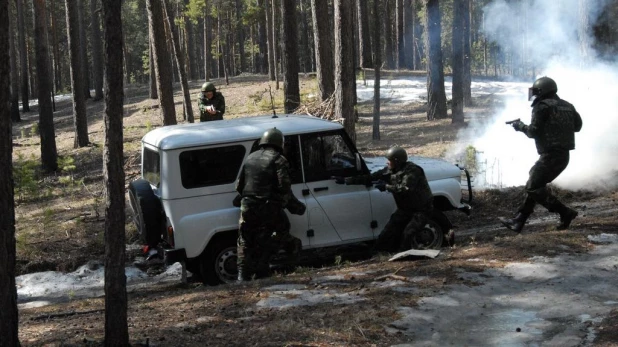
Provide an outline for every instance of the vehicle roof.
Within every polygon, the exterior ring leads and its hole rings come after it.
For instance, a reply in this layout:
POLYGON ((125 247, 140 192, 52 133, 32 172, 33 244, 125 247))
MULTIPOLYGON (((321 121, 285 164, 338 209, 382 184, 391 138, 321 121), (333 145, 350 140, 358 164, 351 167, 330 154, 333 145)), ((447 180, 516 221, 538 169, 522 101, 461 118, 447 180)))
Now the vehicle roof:
POLYGON ((270 116, 256 116, 197 123, 164 126, 148 132, 141 141, 164 150, 168 150, 224 143, 259 139, 266 130, 275 127, 285 135, 342 129, 342 125, 338 123, 311 116, 299 115, 285 115, 270 116))

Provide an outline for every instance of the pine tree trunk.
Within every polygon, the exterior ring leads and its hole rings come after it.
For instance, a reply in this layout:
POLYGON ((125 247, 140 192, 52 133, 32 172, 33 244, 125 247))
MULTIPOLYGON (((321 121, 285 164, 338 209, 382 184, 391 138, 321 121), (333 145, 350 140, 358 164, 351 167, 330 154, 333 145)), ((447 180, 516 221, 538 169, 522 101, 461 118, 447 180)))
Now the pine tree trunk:
POLYGON ((346 131, 352 140, 356 143, 355 120, 355 103, 354 94, 355 84, 354 61, 354 34, 353 17, 354 9, 353 2, 346 0, 335 0, 334 4, 335 20, 335 28, 334 26, 335 37, 335 119, 343 119, 343 124, 346 131))
POLYGON ((81 0, 76 3, 78 27, 79 33, 79 50, 81 62, 81 74, 83 82, 82 87, 84 91, 84 97, 87 99, 91 98, 90 91, 90 82, 89 63, 87 51, 88 47, 87 41, 86 30, 85 18, 83 6, 84 1, 81 0))
POLYGON ((264 0, 264 9, 267 26, 268 62, 268 72, 270 82, 275 80, 275 44, 273 41, 274 37, 274 31, 271 12, 271 0, 264 0))
POLYGON ((94 102, 103 99, 103 69, 102 58, 101 35, 99 9, 99 0, 90 0, 90 5, 92 29, 91 42, 92 47, 93 81, 93 86, 95 91, 94 102))
POLYGON ((158 96, 156 80, 156 76, 154 64, 153 48, 152 37, 152 33, 149 28, 149 95, 150 99, 158 99, 158 96))
MULTIPOLYGON (((195 52, 195 42, 194 25, 186 15, 184 21, 184 25, 187 38, 187 42, 186 49, 188 57, 189 65, 188 69, 189 73, 189 79, 194 81, 199 79, 199 72, 197 60, 195 52)), ((189 0, 184 1, 185 7, 189 2, 189 0)))
POLYGON ((277 0, 272 0, 271 12, 272 16, 273 32, 273 50, 274 72, 274 78, 276 86, 276 90, 279 90, 279 73, 280 69, 278 65, 281 54, 281 46, 279 40, 280 34, 279 36, 280 30, 279 22, 277 19, 277 0))
POLYGON ((23 5, 24 0, 15 0, 17 5, 18 19, 18 34, 19 50, 21 73, 21 90, 22 108, 22 112, 30 112, 29 103, 29 77, 28 52, 26 44, 25 17, 23 5))
POLYGON ((463 77, 464 71, 464 13, 463 2, 468 0, 463 1, 455 1, 453 5, 452 43, 452 67, 453 71, 452 76, 452 123, 464 123, 464 79, 463 77))
POLYGON ((10 58, 9 54, 12 38, 10 34, 12 31, 9 27, 9 0, 0 0, 0 162, 3 163, 0 167, 0 219, 0 259, 4 260, 0 262, 0 344, 4 346, 20 346, 18 334, 19 324, 17 301, 17 297, 15 276, 16 256, 15 221, 14 191, 12 165, 12 129, 9 106, 10 92, 10 58))
POLYGON ((442 55, 441 44, 441 18, 439 4, 439 0, 425 0, 426 7, 425 26, 427 33, 425 43, 425 48, 427 60, 427 79, 428 101, 427 120, 442 119, 447 117, 446 97, 445 93, 442 55))
POLYGON ((301 70, 305 73, 311 70, 311 65, 309 41, 309 31, 307 23, 307 8, 305 4, 305 0, 299 0, 300 10, 300 23, 301 27, 300 32, 300 49, 301 55, 300 60, 301 70))
POLYGON ((172 15, 168 8, 167 0, 162 1, 165 16, 172 35, 172 41, 176 63, 180 77, 183 96, 183 106, 185 114, 185 119, 192 123, 194 122, 194 116, 191 103, 189 85, 188 87, 187 75, 183 65, 184 57, 179 42, 179 35, 172 15))
POLYGON ((464 106, 472 106, 471 83, 471 13, 471 4, 472 0, 464 0, 463 3, 464 30, 463 34, 464 38, 464 47, 463 45, 464 53, 463 80, 464 106))
POLYGON ((391 19, 393 15, 393 12, 391 3, 397 0, 385 0, 384 23, 384 54, 386 62, 386 69, 395 69, 395 57, 393 43, 393 36, 392 25, 393 21, 391 19))
POLYGON ((67 33, 70 55, 71 66, 70 70, 72 94, 74 129, 75 133, 74 142, 74 148, 83 147, 89 144, 88 134, 87 119, 84 90, 83 84, 84 82, 82 71, 82 59, 80 59, 80 40, 78 18, 78 7, 77 0, 65 0, 66 4, 67 33))
MULTIPOLYGON (((17 53, 14 40, 15 26, 15 20, 10 16, 7 17, 10 21, 8 28, 8 37, 10 64, 9 70, 10 72, 10 118, 12 122, 20 122, 21 120, 19 109, 19 83, 18 78, 17 53)), ((7 8, 11 8, 9 4, 7 8)))
POLYGON ((104 0, 102 8, 104 35, 105 83, 107 87, 105 91, 105 141, 103 157, 104 169, 104 177, 106 188, 105 231, 105 282, 104 286, 105 296, 105 346, 129 346, 128 320, 127 316, 128 302, 126 288, 125 263, 125 175, 123 165, 123 104, 124 100, 123 91, 123 33, 121 16, 122 6, 122 0, 104 0))
POLYGON ((404 13, 403 0, 396 0, 396 9, 395 14, 396 12, 397 44, 397 50, 396 48, 397 56, 397 69, 405 68, 405 61, 404 36, 404 13))
MULTIPOLYGON (((371 41, 369 29, 369 18, 368 14, 367 1, 361 0, 356 0, 357 8, 357 13, 359 24, 358 28, 359 30, 358 37, 359 35, 359 57, 360 61, 359 65, 363 68, 373 68, 371 41)), ((376 20, 374 17, 374 21, 376 20)))
POLYGON ((52 46, 54 61, 54 77, 55 89, 58 90, 62 89, 63 85, 62 72, 62 67, 60 53, 59 49, 58 32, 58 26, 56 20, 56 11, 55 0, 50 0, 51 16, 51 26, 53 41, 53 48, 52 46))
POLYGON ((177 124, 173 95, 172 74, 174 72, 169 70, 170 56, 167 47, 164 23, 161 4, 160 0, 147 0, 147 8, 149 21, 149 25, 153 34, 153 53, 157 86, 157 90, 163 121, 163 125, 172 125, 177 124))
POLYGON ((381 46, 379 43, 381 40, 380 30, 382 26, 379 19, 382 18, 381 8, 379 0, 374 0, 373 12, 374 16, 373 41, 374 42, 373 49, 375 59, 374 60, 374 92, 373 117, 372 140, 380 140, 380 71, 382 63, 381 54, 381 46))
POLYGON ((213 67, 212 56, 212 18, 210 15, 210 9, 207 3, 204 10, 204 25, 203 29, 204 43, 204 63, 205 77, 205 81, 209 81, 212 74, 213 67))
POLYGON ((241 0, 236 0, 235 6, 236 10, 236 26, 238 45, 239 49, 240 61, 240 72, 246 72, 247 70, 246 64, 245 49, 244 45, 245 41, 244 27, 242 21, 242 17, 243 9, 241 0))
MULTIPOLYGON (((263 74, 268 73, 268 48, 267 27, 266 14, 259 16, 258 21, 258 35, 259 57, 258 62, 259 72, 263 74)), ((257 7, 262 11, 266 11, 267 7, 266 5, 269 0, 256 0, 257 7)))
POLYGON ((335 90, 334 73, 333 56, 331 43, 332 41, 332 31, 327 18, 329 18, 328 4, 328 0, 311 0, 313 28, 314 32, 314 41, 316 60, 317 81, 321 100, 324 101, 331 97, 335 90))
POLYGON ((405 64, 406 69, 414 69, 414 34, 415 16, 413 8, 413 4, 415 0, 404 0, 404 40, 405 64))
POLYGON ((282 0, 281 7, 281 16, 283 24, 282 36, 283 46, 283 50, 282 63, 284 67, 284 105, 285 113, 290 114, 299 107, 300 101, 299 78, 298 79, 299 63, 297 53, 297 18, 295 4, 296 0, 282 0))
POLYGON ((55 138, 55 132, 53 120, 53 113, 49 87, 50 83, 49 64, 49 52, 47 42, 47 24, 45 12, 45 0, 33 0, 34 24, 34 34, 36 61, 36 72, 38 89, 39 117, 39 130, 41 141, 41 157, 42 167, 45 172, 53 172, 58 169, 57 160, 57 150, 55 138))

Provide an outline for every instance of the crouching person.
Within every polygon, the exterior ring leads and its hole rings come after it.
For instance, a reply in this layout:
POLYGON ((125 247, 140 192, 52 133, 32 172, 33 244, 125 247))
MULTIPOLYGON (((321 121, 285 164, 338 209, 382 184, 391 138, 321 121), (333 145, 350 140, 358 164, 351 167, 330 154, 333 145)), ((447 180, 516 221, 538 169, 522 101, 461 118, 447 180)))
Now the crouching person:
POLYGON ((370 179, 376 188, 383 192, 387 191, 392 193, 397 208, 381 232, 376 242, 376 250, 389 252, 404 251, 414 248, 439 248, 442 244, 442 237, 429 233, 422 232, 433 211, 433 196, 423 169, 419 166, 409 161, 405 149, 394 145, 386 154, 388 165, 383 169, 374 173, 369 177, 350 177, 343 180, 339 179, 337 183, 356 184, 366 184, 370 179))
POLYGON ((299 252, 302 246, 301 241, 290 234, 290 222, 284 210, 286 207, 292 213, 301 214, 305 213, 305 206, 292 195, 288 160, 282 155, 283 145, 283 134, 276 127, 265 131, 259 143, 259 149, 249 155, 241 171, 236 189, 241 198, 240 203, 241 214, 239 223, 238 252, 238 278, 241 282, 270 275, 269 261, 272 255, 281 247, 293 254, 299 252))

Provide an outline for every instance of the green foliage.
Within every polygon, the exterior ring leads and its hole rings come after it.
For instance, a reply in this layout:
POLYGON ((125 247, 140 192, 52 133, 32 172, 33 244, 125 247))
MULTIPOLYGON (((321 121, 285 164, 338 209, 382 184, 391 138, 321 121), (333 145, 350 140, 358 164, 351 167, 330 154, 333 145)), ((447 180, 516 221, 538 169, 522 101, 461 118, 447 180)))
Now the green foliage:
POLYGON ((38 194, 39 190, 37 179, 38 171, 37 173, 38 163, 34 157, 34 155, 29 159, 25 159, 23 155, 20 154, 13 164, 13 178, 15 186, 15 194, 19 202, 23 201, 27 197, 35 196, 38 194))
POLYGON ((152 124, 150 120, 147 120, 145 124, 146 128, 146 132, 150 132, 152 129, 152 124))
POLYGON ((38 136, 39 132, 38 123, 33 123, 30 129, 30 135, 31 137, 35 137, 38 136))
POLYGON ((466 146, 465 159, 464 157, 465 162, 464 165, 472 175, 475 175, 478 171, 478 163, 477 159, 478 157, 478 153, 479 153, 475 147, 471 145, 466 146))

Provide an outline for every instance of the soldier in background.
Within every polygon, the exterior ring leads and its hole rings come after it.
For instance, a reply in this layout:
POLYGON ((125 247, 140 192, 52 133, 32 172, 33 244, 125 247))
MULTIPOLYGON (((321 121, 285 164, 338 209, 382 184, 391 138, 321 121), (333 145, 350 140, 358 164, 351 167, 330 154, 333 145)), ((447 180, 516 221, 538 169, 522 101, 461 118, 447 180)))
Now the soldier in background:
POLYGON ((443 240, 442 235, 437 235, 421 232, 433 213, 433 196, 423 169, 419 166, 409 161, 405 149, 395 146, 388 150, 386 157, 388 161, 388 167, 374 173, 369 177, 363 176, 349 177, 344 179, 336 178, 337 183, 354 184, 365 184, 377 180, 375 187, 382 192, 387 191, 393 194, 397 208, 381 232, 376 242, 376 249, 382 251, 404 251, 414 248, 440 248, 443 240))
POLYGON ((221 93, 216 91, 215 85, 211 82, 207 82, 202 85, 201 90, 201 95, 199 99, 198 105, 200 112, 200 121, 203 122, 215 120, 222 120, 225 112, 225 99, 221 93))
POLYGON ((526 196, 524 203, 520 206, 515 217, 511 219, 501 217, 500 221, 506 227, 516 232, 521 232, 526 221, 533 212, 535 205, 539 203, 550 211, 558 213, 561 219, 557 227, 558 231, 567 229, 572 221, 578 214, 578 212, 564 205, 552 194, 547 185, 555 179, 568 166, 570 155, 569 151, 575 149, 575 138, 574 133, 580 131, 582 127, 582 119, 572 104, 559 98, 557 94, 557 85, 553 79, 546 77, 538 78, 529 90, 529 100, 535 97, 532 103, 532 113, 531 124, 527 125, 518 120, 511 123, 514 129, 535 140, 537 151, 540 157, 531 169, 525 188, 526 196))
POLYGON ((249 155, 241 170, 240 176, 236 188, 241 198, 240 203, 241 211, 238 242, 238 281, 244 281, 270 275, 269 261, 274 252, 282 248, 293 256, 298 254, 302 247, 301 241, 290 234, 290 222, 284 210, 287 208, 290 213, 301 215, 305 212, 306 206, 295 198, 291 190, 291 182, 289 174, 289 165, 287 159, 282 155, 284 140, 280 130, 273 128, 265 132, 259 142, 259 149, 249 155))

